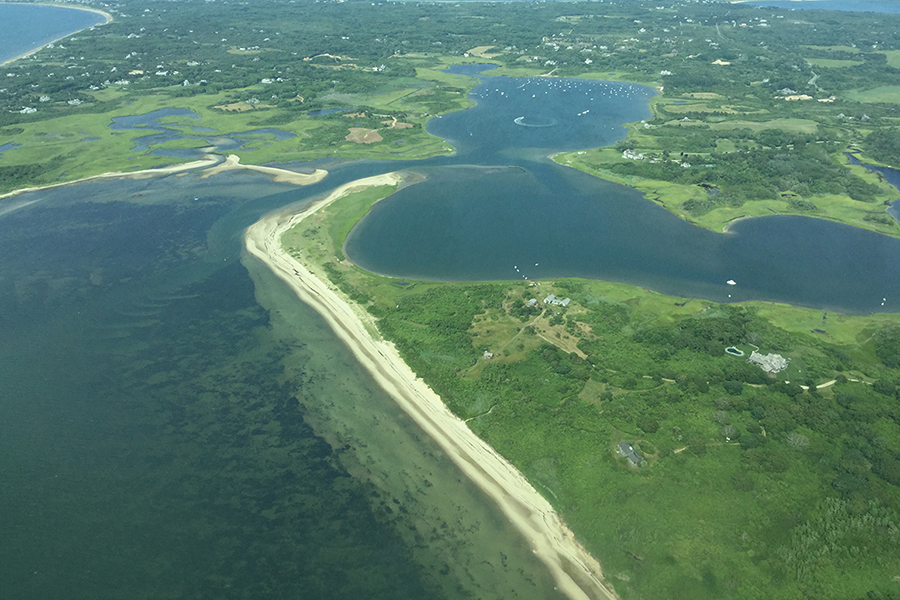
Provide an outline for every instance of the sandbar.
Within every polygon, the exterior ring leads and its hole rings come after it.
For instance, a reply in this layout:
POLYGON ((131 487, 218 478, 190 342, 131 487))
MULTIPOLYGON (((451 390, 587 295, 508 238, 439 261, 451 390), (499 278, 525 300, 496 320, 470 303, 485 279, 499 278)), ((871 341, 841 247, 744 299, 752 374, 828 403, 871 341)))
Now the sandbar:
POLYGON ((321 181, 328 173, 325 169, 316 169, 313 173, 307 174, 297 172, 285 169, 252 165, 244 165, 240 164, 240 158, 233 154, 228 156, 224 162, 203 172, 202 179, 230 170, 253 170, 271 176, 274 182, 278 182, 289 183, 297 185, 309 185, 321 181))
POLYGON ((314 275, 300 262, 285 252, 281 243, 283 233, 310 215, 351 191, 371 186, 398 184, 404 178, 398 173, 388 173, 351 182, 336 189, 328 196, 299 213, 290 210, 267 215, 247 229, 244 239, 247 251, 262 262, 291 287, 298 297, 319 312, 329 325, 376 381, 439 446, 446 455, 477 485, 494 500, 513 525, 530 544, 535 555, 548 567, 560 591, 573 600, 613 600, 618 597, 604 579, 599 562, 577 542, 574 535, 545 498, 538 493, 515 467, 469 429, 467 425, 446 407, 439 396, 404 362, 393 344, 377 337, 375 320, 358 305, 347 300, 336 290, 314 275))
POLYGON ((138 179, 182 172, 194 169, 208 167, 217 163, 220 159, 213 155, 205 155, 204 159, 173 165, 168 167, 154 168, 128 172, 115 171, 64 182, 20 189, 1 195, 0 200, 25 193, 39 191, 104 179, 121 178, 131 178, 138 179))

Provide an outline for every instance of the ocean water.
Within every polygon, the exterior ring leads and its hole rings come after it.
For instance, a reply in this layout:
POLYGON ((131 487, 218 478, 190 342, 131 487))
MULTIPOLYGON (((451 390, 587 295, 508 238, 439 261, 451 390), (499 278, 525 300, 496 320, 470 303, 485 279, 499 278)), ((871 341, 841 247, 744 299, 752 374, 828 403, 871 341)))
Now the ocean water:
POLYGON ((0 63, 1 63, 38 48, 54 40, 91 26, 103 23, 105 20, 103 16, 92 12, 57 6, 17 4, 0 4, 0 63))
POLYGON ((895 14, 900 14, 900 1, 896 0, 805 0, 801 1, 793 0, 752 0, 746 4, 764 7, 771 7, 798 10, 823 10, 869 12, 895 14))
POLYGON ((296 191, 255 174, 230 173, 208 180, 174 177, 80 185, 26 196, 35 203, 0 217, 0 424, 0 596, 6 600, 42 598, 555 598, 554 586, 521 537, 509 527, 494 505, 466 480, 359 366, 322 320, 255 259, 241 255, 241 231, 265 212, 292 202, 296 191))

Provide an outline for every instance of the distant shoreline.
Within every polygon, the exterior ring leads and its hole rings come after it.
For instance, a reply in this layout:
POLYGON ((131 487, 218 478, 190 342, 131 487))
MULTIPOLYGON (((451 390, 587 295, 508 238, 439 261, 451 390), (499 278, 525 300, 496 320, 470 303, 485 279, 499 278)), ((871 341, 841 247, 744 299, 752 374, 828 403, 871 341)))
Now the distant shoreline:
POLYGON ((105 18, 105 22, 85 27, 72 32, 49 41, 38 47, 7 60, 0 62, 0 66, 5 66, 11 63, 34 54, 48 45, 57 42, 91 27, 106 25, 114 20, 111 14, 96 8, 57 3, 22 3, 0 2, 0 5, 19 6, 44 6, 77 10, 99 14, 105 18))

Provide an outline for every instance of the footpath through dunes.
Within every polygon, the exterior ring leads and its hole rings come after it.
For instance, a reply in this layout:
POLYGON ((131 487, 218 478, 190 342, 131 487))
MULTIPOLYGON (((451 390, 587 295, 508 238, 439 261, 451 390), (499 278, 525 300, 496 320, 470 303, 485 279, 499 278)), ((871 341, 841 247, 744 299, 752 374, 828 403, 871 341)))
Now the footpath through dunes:
POLYGON ((299 298, 319 312, 334 331, 375 379, 437 444, 450 459, 497 504, 515 527, 529 541, 536 556, 548 567, 560 591, 573 600, 612 600, 618 598, 604 580, 599 562, 578 543, 573 534, 545 498, 540 495, 514 466, 468 428, 464 422, 450 412, 436 393, 421 380, 401 358, 393 344, 376 338, 374 320, 360 307, 349 302, 283 250, 281 240, 282 234, 310 215, 351 191, 373 186, 398 184, 403 178, 397 172, 352 181, 336 189, 327 197, 313 204, 301 213, 284 212, 268 215, 249 227, 245 235, 246 250, 266 265, 292 288, 299 298))

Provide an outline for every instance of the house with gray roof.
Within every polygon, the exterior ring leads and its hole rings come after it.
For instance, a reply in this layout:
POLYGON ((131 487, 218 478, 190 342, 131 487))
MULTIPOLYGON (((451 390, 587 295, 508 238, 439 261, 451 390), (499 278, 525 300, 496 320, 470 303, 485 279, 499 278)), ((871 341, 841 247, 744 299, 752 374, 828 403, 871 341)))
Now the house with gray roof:
POLYGON ((623 441, 618 444, 617 454, 622 457, 626 458, 632 467, 639 467, 643 461, 642 457, 637 453, 629 442, 623 441))
POLYGON ((755 364, 771 375, 773 375, 787 368, 789 360, 778 354, 768 354, 764 356, 754 350, 747 362, 755 364))
POLYGON ((569 305, 570 301, 569 297, 561 299, 557 298, 554 294, 550 294, 542 301, 546 304, 561 306, 565 307, 569 305))

